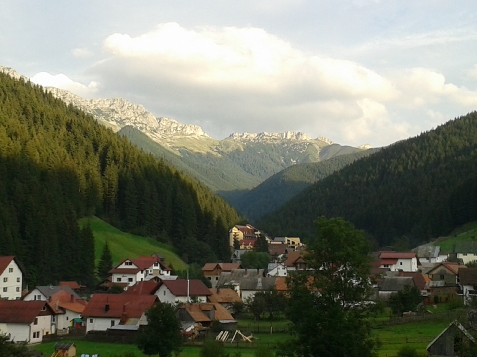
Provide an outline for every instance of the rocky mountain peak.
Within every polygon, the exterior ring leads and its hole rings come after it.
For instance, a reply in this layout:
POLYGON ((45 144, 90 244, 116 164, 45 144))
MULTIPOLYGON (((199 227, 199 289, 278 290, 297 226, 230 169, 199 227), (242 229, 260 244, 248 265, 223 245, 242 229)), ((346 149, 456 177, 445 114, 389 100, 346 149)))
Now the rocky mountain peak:
POLYGON ((224 140, 232 140, 242 142, 249 142, 272 141, 279 141, 283 140, 298 141, 304 141, 313 140, 307 134, 300 132, 287 131, 282 133, 271 133, 267 132, 257 133, 250 133, 246 132, 242 133, 233 133, 228 137, 224 140))
POLYGON ((173 119, 165 117, 160 117, 156 119, 158 124, 158 129, 162 134, 167 135, 186 136, 205 137, 209 137, 202 129, 201 127, 197 125, 187 124, 183 124, 173 119))

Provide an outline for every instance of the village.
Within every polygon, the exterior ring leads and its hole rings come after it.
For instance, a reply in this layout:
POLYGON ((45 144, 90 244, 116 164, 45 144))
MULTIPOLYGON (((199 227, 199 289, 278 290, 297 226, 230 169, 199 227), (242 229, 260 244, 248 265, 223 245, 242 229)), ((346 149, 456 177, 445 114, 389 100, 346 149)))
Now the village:
MULTIPOLYGON (((84 286, 74 281, 62 281, 54 285, 27 287, 24 283, 25 271, 14 256, 0 256, 0 332, 8 336, 11 341, 37 344, 55 336, 82 335, 93 341, 110 341, 133 342, 138 331, 147 324, 146 311, 158 303, 173 304, 176 308, 176 316, 180 323, 184 340, 192 340, 211 332, 212 327, 218 341, 235 341, 252 342, 253 335, 248 336, 238 329, 236 305, 242 305, 246 309, 257 293, 276 292, 282 294, 287 294, 287 277, 298 271, 307 271, 306 246, 298 237, 277 237, 267 240, 270 261, 266 269, 243 268, 240 257, 253 250, 261 232, 251 225, 236 225, 228 232, 232 253, 230 262, 209 262, 202 267, 203 279, 181 279, 172 274, 164 258, 159 254, 124 259, 109 271, 110 276, 95 287, 84 286)), ((421 246, 416 251, 398 252, 388 250, 373 253, 373 261, 369 274, 375 292, 373 300, 387 303, 393 294, 414 287, 420 291, 422 307, 459 298, 465 304, 470 304, 477 293, 477 268, 466 266, 477 259, 477 244, 471 241, 456 245, 453 252, 442 252, 439 246, 421 246)), ((448 328, 466 332, 461 325, 451 324, 448 328)), ((58 348, 64 351, 75 347, 59 343, 58 348)), ((428 352, 432 349, 438 338, 428 346, 428 352)), ((75 352, 71 350, 68 356, 75 356, 75 352)))

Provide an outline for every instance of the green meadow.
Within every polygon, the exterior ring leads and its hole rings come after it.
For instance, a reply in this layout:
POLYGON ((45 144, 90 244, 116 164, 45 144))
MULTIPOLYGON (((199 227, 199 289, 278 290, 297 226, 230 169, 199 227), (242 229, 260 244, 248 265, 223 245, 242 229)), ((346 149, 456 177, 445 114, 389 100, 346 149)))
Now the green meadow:
POLYGON ((80 220, 80 225, 84 225, 88 221, 92 229, 95 240, 95 264, 98 265, 102 250, 107 241, 113 258, 113 264, 117 264, 124 259, 129 258, 135 258, 139 256, 149 256, 154 253, 158 253, 165 257, 166 265, 172 265, 175 270, 185 270, 187 266, 175 253, 173 248, 167 244, 161 243, 151 238, 139 236, 123 232, 100 219, 96 217, 88 217, 80 220))

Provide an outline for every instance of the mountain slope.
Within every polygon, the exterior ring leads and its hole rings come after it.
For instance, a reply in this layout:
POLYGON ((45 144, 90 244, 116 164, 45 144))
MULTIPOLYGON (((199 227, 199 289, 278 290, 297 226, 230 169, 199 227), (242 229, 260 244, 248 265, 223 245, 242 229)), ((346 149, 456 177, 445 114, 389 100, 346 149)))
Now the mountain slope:
MULTIPOLYGON (((320 162, 294 165, 272 176, 253 189, 242 194, 237 197, 231 196, 227 197, 228 201, 243 215, 253 222, 265 214, 277 209, 290 199, 298 194, 304 189, 314 183, 323 179, 332 173, 350 164, 359 159, 370 155, 380 149, 372 149, 356 152, 356 148, 339 147, 337 153, 353 152, 349 154, 343 154, 320 162)), ((328 147, 335 147, 338 145, 331 145, 328 147)))
POLYGON ((34 85, 21 79, 17 80, 0 72, 0 255, 16 255, 26 268, 29 283, 46 284, 61 280, 82 280, 83 266, 94 269, 94 249, 89 230, 79 230, 78 217, 96 215, 122 230, 150 237, 173 245, 184 260, 201 264, 209 259, 225 259, 229 257, 228 229, 239 221, 237 213, 222 199, 200 183, 186 176, 167 164, 140 150, 125 138, 115 134, 88 115, 45 92, 42 87, 34 85))
POLYGON ((430 238, 448 233, 453 228, 466 222, 476 220, 477 214, 477 113, 473 112, 463 117, 450 121, 436 129, 407 140, 396 143, 368 157, 359 160, 306 189, 280 209, 264 217, 257 225, 271 233, 278 232, 282 235, 297 235, 311 240, 314 235, 313 221, 320 216, 335 217, 340 216, 352 222, 359 228, 364 229, 374 236, 379 245, 390 244, 394 238, 407 235, 415 245, 426 241, 430 238))
MULTIPOLYGON (((329 139, 320 137, 313 139, 302 133, 287 132, 283 133, 234 133, 224 140, 216 140, 209 137, 198 125, 182 124, 173 119, 162 117, 156 118, 141 105, 131 103, 121 98, 87 100, 64 90, 47 88, 53 95, 93 116, 99 122, 116 131, 120 131, 124 128, 131 127, 140 131, 157 143, 173 152, 177 156, 169 156, 168 162, 175 166, 181 167, 215 191, 226 191, 251 189, 272 175, 292 165, 300 163, 316 162, 361 149, 357 148, 335 146, 329 147, 332 143, 329 139)), ((123 132, 132 142, 140 147, 144 146, 142 138, 129 132, 123 132)))

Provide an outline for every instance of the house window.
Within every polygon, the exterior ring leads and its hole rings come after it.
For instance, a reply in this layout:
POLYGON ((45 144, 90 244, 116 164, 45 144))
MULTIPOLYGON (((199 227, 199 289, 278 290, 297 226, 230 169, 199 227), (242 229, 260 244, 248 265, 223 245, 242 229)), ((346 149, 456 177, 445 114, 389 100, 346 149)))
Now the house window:
POLYGON ((3 279, 4 282, 7 282, 8 280, 7 276, 6 278, 5 276, 3 279))
POLYGON ((164 297, 166 295, 166 291, 164 289, 164 297))
POLYGON ((34 323, 34 325, 37 325, 38 323, 38 318, 35 318, 34 323))
POLYGON ((16 292, 20 292, 20 288, 18 287, 16 287, 16 292))
POLYGON ((35 339, 40 337, 40 333, 38 330, 37 332, 33 332, 33 338, 35 339))
POLYGON ((113 320, 111 320, 110 324, 112 328, 115 324, 115 321, 113 320))
POLYGON ((403 265, 403 262, 400 262, 400 265, 403 265))
POLYGON ((119 282, 121 282, 121 278, 118 277, 116 281, 119 282))
POLYGON ((209 280, 213 279, 211 278, 213 277, 208 277, 209 280))
POLYGON ((128 282, 133 282, 133 278, 128 278, 128 282))
POLYGON ((467 256, 467 253, 463 253, 463 256, 467 256))
POLYGON ((7 289, 9 288, 5 287, 3 288, 3 292, 7 292, 7 289))
POLYGON ((17 282, 20 282, 21 280, 21 278, 19 277, 17 277, 17 282))
POLYGON ((132 265, 132 262, 131 261, 127 261, 126 260, 125 265, 130 266, 132 265))
POLYGON ((89 323, 93 323, 93 319, 91 318, 89 321, 89 323))
POLYGON ((67 315, 66 318, 67 322, 69 319, 69 317, 67 315))
POLYGON ((440 275, 440 280, 444 280, 444 275, 440 275))
POLYGON ((9 272, 12 273, 13 272, 13 268, 9 268, 9 272))
POLYGON ((42 311, 46 311, 46 305, 42 307, 41 310, 42 311))
POLYGON ((52 322, 55 323, 56 321, 56 316, 52 316, 52 322))
POLYGON ((154 262, 154 267, 158 267, 159 265, 160 264, 156 262, 155 264, 154 262))

